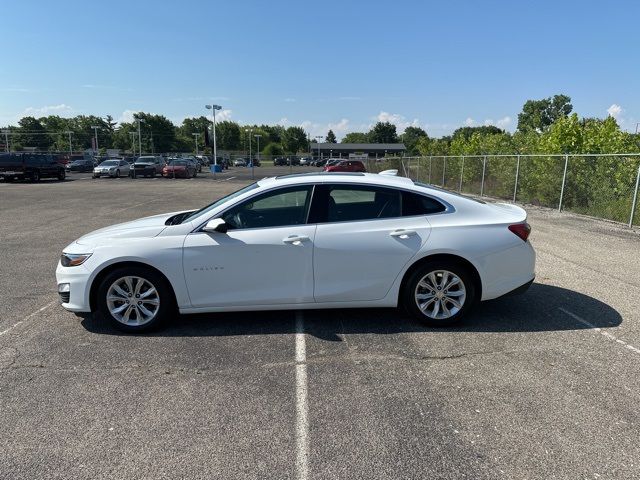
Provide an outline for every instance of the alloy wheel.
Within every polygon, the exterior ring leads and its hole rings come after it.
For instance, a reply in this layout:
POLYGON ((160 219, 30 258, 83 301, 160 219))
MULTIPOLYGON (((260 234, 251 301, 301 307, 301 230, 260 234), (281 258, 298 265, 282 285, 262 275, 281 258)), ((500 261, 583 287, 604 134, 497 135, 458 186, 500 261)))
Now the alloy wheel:
POLYGON ((467 295, 464 283, 458 275, 446 270, 435 270, 424 276, 417 284, 414 294, 415 302, 422 313, 429 318, 439 320, 447 319, 454 316, 463 308, 467 295))
POLYGON ((157 289, 151 282, 144 278, 136 276, 126 276, 120 278, 113 282, 107 291, 106 303, 110 313, 114 319, 123 324, 129 326, 139 326, 144 325, 152 321, 156 316, 160 307, 160 298, 157 289))

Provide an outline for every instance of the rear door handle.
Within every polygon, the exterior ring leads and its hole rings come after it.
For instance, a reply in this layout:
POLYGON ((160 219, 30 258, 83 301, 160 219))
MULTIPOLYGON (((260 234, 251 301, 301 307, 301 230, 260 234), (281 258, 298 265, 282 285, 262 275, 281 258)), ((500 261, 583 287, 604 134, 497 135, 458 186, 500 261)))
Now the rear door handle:
POLYGON ((302 244, 302 242, 310 240, 309 239, 309 237, 304 235, 292 235, 283 239, 283 242, 289 244, 298 245, 302 244))
POLYGON ((413 230, 397 229, 399 230, 391 231, 390 236, 394 237, 398 237, 402 239, 405 239, 410 237, 411 236, 417 235, 417 231, 413 230))

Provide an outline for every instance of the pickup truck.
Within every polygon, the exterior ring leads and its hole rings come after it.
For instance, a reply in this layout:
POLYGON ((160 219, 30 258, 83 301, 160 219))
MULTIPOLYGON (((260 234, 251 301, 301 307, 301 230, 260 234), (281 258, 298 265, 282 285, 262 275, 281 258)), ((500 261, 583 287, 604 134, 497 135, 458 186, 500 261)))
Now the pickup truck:
POLYGON ((16 153, 4 153, 0 154, 0 177, 9 182, 15 180, 29 180, 33 182, 38 182, 42 178, 56 178, 61 181, 65 180, 66 175, 64 165, 58 161, 58 158, 54 155, 46 153, 29 153, 20 152, 16 153))

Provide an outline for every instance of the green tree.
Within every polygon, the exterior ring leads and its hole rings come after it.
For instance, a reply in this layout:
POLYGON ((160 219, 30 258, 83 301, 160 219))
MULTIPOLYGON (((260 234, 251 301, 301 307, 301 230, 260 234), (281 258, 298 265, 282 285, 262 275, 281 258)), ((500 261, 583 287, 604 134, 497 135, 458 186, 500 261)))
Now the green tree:
POLYGON ((457 138, 462 137, 466 140, 469 140, 473 134, 477 133, 481 135, 488 135, 501 134, 505 131, 493 125, 484 125, 473 127, 467 126, 459 128, 454 131, 452 135, 453 138, 457 138))
POLYGON ((523 106, 523 110, 518 116, 518 130, 523 131, 532 130, 541 132, 561 118, 565 117, 570 114, 573 108, 570 97, 562 94, 539 100, 528 100, 523 106))
POLYGON ((398 138, 395 125, 388 122, 377 122, 376 124, 367 134, 370 142, 375 143, 398 143, 398 138))
POLYGON ((262 150, 262 154, 263 154, 267 156, 280 156, 284 154, 284 151, 281 145, 277 143, 273 142, 271 142, 262 150))
POLYGON ((409 155, 414 155, 418 154, 418 150, 417 145, 419 139, 426 137, 429 138, 425 130, 419 127, 410 126, 405 129, 404 133, 400 137, 400 139, 404 144, 406 148, 406 153, 409 155))
POLYGON ((241 141, 240 127, 236 122, 228 121, 223 121, 216 124, 216 134, 217 148, 221 150, 237 150, 241 149, 241 141))
POLYGON ((41 121, 31 116, 27 116, 22 118, 18 123, 20 132, 21 133, 19 141, 25 147, 34 147, 40 150, 47 150, 54 144, 53 140, 46 132, 46 130, 41 121))
POLYGON ((299 127, 290 127, 285 130, 283 136, 283 145, 287 153, 295 153, 304 151, 308 151, 308 142, 306 133, 303 128, 299 127))
POLYGON ((341 141, 341 143, 370 143, 368 138, 367 133, 359 132, 350 132, 345 135, 341 141))
POLYGON ((337 140, 335 135, 333 131, 331 130, 329 130, 326 136, 325 141, 327 143, 337 143, 337 140))

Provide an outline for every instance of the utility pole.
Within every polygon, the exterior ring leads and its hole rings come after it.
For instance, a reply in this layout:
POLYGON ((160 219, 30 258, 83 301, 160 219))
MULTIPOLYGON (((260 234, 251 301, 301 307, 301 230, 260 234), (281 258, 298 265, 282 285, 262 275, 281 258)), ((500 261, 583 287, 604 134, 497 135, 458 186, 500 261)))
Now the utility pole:
POLYGON ((139 152, 139 156, 142 156, 141 141, 141 123, 145 123, 144 119, 138 118, 136 120, 138 124, 138 140, 139 152))
POLYGON ((8 130, 3 130, 3 132, 5 136, 5 150, 8 154, 10 152, 9 143, 9 138, 8 134, 9 134, 8 130))
POLYGON ((72 141, 72 132, 70 131, 68 131, 64 133, 66 133, 68 134, 69 144, 69 150, 71 156, 73 154, 72 141))
MULTIPOLYGON (((259 134, 255 134, 257 135, 254 135, 257 140, 257 150, 258 160, 259 162, 260 154, 260 149, 259 147, 261 135, 259 134)), ((252 160, 252 179, 254 179, 254 163, 252 160)))
POLYGON ((219 105, 212 104, 210 105, 205 105, 205 108, 212 110, 213 124, 213 145, 214 167, 214 179, 216 175, 217 161, 217 152, 216 129, 216 111, 223 108, 219 105))
POLYGON ((135 157, 135 139, 136 133, 134 132, 129 132, 130 137, 131 135, 132 143, 132 156, 135 157))
POLYGON ((90 127, 94 130, 95 146, 95 154, 97 157, 99 149, 98 142, 97 130, 101 127, 97 126, 92 126, 90 127))
POLYGON ((192 134, 195 138, 196 156, 199 154, 198 145, 198 139, 200 135, 200 133, 192 133, 192 134))

